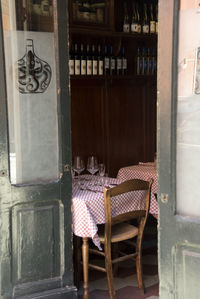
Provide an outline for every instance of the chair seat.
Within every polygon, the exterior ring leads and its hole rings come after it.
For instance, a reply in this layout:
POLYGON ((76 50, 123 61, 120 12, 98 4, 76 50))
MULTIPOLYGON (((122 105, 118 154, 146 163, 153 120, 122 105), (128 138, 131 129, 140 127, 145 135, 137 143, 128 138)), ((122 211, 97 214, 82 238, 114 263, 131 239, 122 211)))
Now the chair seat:
MULTIPOLYGON (((113 243, 126 240, 134 237, 138 235, 138 228, 134 226, 127 223, 120 223, 113 226, 112 225, 111 232, 112 232, 111 241, 113 243)), ((99 229, 98 233, 100 241, 103 243, 104 243, 104 226, 101 226, 99 229)))

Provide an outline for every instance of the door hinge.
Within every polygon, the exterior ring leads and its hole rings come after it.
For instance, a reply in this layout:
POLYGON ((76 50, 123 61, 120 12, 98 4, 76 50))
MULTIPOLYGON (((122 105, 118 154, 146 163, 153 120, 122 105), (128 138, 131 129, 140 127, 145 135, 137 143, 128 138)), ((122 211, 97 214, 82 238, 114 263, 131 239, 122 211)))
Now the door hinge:
POLYGON ((69 172, 70 171, 70 167, 69 164, 65 164, 64 167, 64 172, 69 172))
POLYGON ((168 194, 165 194, 161 193, 161 201, 166 204, 167 202, 168 204, 168 194))

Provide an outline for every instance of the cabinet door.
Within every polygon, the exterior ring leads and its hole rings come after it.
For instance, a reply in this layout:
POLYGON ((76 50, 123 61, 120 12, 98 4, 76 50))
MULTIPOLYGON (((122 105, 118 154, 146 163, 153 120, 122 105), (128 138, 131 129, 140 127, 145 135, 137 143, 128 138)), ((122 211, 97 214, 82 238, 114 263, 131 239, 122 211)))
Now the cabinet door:
MULTIPOLYGON (((0 218, 0 265, 0 297, 4 299, 19 298, 76 298, 76 292, 73 286, 72 251, 71 236, 71 174, 70 170, 71 156, 70 131, 70 105, 68 85, 67 44, 62 42, 68 35, 67 29, 66 1, 57 1, 57 5, 54 9, 58 18, 54 20, 58 28, 53 32, 44 32, 27 30, 27 19, 19 31, 17 26, 18 12, 15 5, 15 1, 9 1, 1 1, 0 10, 0 76, 1 80, 0 99, 0 218)), ((26 0, 23 1, 25 14, 29 14, 26 0)))

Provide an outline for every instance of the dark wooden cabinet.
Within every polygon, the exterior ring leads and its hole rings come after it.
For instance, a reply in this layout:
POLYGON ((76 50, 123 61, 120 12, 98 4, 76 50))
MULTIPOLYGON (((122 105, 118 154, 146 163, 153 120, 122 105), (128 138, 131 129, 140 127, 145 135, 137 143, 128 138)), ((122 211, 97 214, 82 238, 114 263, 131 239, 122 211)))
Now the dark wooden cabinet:
POLYGON ((106 164, 107 171, 110 176, 116 176, 120 167, 136 164, 140 161, 153 161, 156 148, 156 72, 152 75, 136 75, 136 68, 137 48, 144 48, 157 49, 157 38, 156 34, 148 35, 128 33, 121 32, 122 17, 120 13, 122 9, 122 2, 118 1, 110 1, 109 14, 113 17, 107 31, 100 25, 95 24, 93 25, 73 23, 71 16, 70 21, 70 44, 101 44, 103 48, 106 45, 112 45, 114 56, 117 57, 124 46, 127 60, 128 66, 126 75, 81 76, 71 76, 71 103, 72 125, 72 155, 82 155, 86 163, 88 155, 96 155, 100 161, 106 164))

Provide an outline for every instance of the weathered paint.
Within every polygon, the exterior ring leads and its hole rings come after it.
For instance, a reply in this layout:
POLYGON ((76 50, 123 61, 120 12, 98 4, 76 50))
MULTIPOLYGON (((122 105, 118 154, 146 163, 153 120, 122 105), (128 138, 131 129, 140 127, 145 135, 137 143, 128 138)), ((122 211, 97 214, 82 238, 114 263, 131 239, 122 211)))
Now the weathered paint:
POLYGON ((11 186, 9 179, 8 138, 8 126, 6 100, 6 93, 3 40, 3 31, 1 19, 1 4, 0 7, 0 79, 1 83, 0 94, 0 265, 0 298, 5 299, 26 297, 34 298, 37 292, 37 298, 46 298, 50 299, 61 298, 77 298, 77 292, 73 284, 72 243, 71 214, 71 173, 68 169, 64 169, 64 165, 71 165, 70 105, 70 101, 68 84, 69 80, 67 59, 68 47, 67 1, 59 0, 53 2, 56 7, 55 16, 56 20, 55 24, 58 29, 57 40, 58 47, 57 60, 57 70, 59 77, 58 95, 59 111, 60 151, 62 157, 60 181, 52 184, 31 186, 20 186, 22 187, 11 186))
POLYGON ((159 26, 158 49, 158 131, 158 148, 159 204, 160 209, 158 225, 159 243, 159 265, 160 299, 181 298, 179 299, 199 298, 199 291, 198 278, 200 274, 200 241, 199 237, 200 223, 199 219, 191 219, 188 217, 183 217, 176 215, 176 134, 177 78, 177 60, 178 38, 178 21, 179 1, 173 0, 159 0, 159 26))

